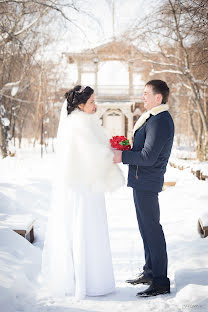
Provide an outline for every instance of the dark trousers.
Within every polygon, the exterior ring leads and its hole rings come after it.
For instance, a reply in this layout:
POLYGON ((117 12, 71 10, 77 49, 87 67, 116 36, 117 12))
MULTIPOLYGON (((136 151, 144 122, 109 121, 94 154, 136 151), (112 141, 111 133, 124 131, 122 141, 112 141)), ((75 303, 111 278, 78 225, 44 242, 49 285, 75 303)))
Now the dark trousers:
POLYGON ((133 194, 139 228, 143 241, 144 246, 145 258, 144 273, 153 279, 153 284, 158 285, 168 285, 171 283, 167 277, 167 257, 166 244, 164 235, 162 227, 160 223, 160 211, 157 192, 137 190, 138 189, 133 189, 133 194))

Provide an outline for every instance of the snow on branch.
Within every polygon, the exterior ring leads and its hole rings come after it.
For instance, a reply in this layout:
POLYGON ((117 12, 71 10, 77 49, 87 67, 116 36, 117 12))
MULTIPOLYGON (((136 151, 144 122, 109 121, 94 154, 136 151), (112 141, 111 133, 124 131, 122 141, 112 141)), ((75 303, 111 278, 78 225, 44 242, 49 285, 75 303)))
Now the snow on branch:
POLYGON ((152 63, 153 64, 165 66, 169 66, 178 67, 178 65, 174 64, 170 63, 172 64, 166 63, 158 62, 150 60, 145 60, 145 59, 142 61, 152 63))
POLYGON ((183 82, 183 84, 182 85, 189 90, 192 90, 190 86, 183 82))
POLYGON ((5 84, 3 88, 10 88, 18 86, 20 83, 20 81, 16 81, 18 82, 10 82, 5 84))
POLYGON ((165 69, 163 70, 159 70, 155 71, 157 70, 152 70, 150 73, 150 75, 152 75, 160 73, 170 73, 183 75, 185 74, 181 71, 173 70, 169 69, 165 69))
POLYGON ((163 51, 162 54, 164 54, 166 58, 174 58, 180 61, 182 60, 178 57, 172 54, 165 54, 163 51))
POLYGON ((4 90, 11 89, 11 95, 14 96, 16 95, 19 89, 20 80, 16 82, 12 82, 6 83, 0 91, 0 94, 3 95, 2 93, 4 90))
POLYGON ((14 32, 14 36, 17 36, 21 34, 30 28, 36 23, 37 23, 40 18, 41 18, 41 15, 38 17, 30 23, 24 27, 19 31, 15 33, 14 32))
POLYGON ((206 81, 201 80, 197 80, 193 78, 194 83, 206 86, 208 86, 208 83, 204 82, 206 81))
POLYGON ((31 104, 35 104, 36 102, 29 101, 20 99, 19 98, 15 98, 12 96, 7 95, 3 94, 1 94, 1 96, 11 99, 18 102, 31 104))
POLYGON ((1 122, 4 127, 8 127, 10 124, 10 122, 8 118, 4 117, 5 118, 1 118, 1 122))
MULTIPOLYGON (((13 38, 11 37, 16 37, 20 35, 31 28, 34 24, 36 24, 49 9, 47 6, 40 14, 40 15, 31 22, 23 27, 21 30, 15 32, 11 31, 5 35, 1 36, 0 43, 3 43, 5 41, 10 41, 10 37, 13 38)), ((20 16, 21 19, 24 15, 23 12, 20 16)), ((52 1, 55 2, 55 1, 56 0, 52 1)))

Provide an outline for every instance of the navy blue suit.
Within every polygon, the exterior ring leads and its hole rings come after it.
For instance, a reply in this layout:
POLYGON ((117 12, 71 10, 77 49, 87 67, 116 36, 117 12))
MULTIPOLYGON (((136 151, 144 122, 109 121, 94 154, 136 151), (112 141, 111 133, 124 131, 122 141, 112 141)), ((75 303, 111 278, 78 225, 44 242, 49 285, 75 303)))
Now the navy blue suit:
POLYGON ((145 254, 145 258, 144 273, 153 279, 154 285, 169 285, 169 280, 167 277, 167 256, 165 239, 162 227, 160 223, 160 212, 158 198, 158 194, 162 189, 164 181, 164 175, 172 147, 174 135, 174 124, 171 116, 167 110, 154 116, 150 115, 149 119, 135 132, 133 144, 131 151, 122 151, 122 162, 129 165, 128 181, 127 185, 133 188, 133 193, 138 223, 144 246, 145 254))

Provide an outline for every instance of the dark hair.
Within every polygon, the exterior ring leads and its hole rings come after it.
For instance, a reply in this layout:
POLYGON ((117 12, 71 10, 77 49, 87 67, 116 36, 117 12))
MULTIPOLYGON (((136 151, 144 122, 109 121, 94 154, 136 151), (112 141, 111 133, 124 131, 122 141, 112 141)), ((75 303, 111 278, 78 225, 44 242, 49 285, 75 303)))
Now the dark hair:
POLYGON ((79 109, 78 105, 81 104, 86 104, 87 101, 94 92, 94 91, 91 87, 87 86, 76 85, 73 89, 71 89, 65 93, 65 97, 67 100, 67 111, 68 115, 73 111, 76 109, 79 109))
POLYGON ((145 86, 150 85, 151 85, 153 90, 153 93, 156 94, 161 94, 162 96, 162 104, 166 104, 166 103, 168 100, 169 92, 169 88, 166 83, 167 82, 165 82, 161 80, 151 80, 145 84, 147 85, 145 86))

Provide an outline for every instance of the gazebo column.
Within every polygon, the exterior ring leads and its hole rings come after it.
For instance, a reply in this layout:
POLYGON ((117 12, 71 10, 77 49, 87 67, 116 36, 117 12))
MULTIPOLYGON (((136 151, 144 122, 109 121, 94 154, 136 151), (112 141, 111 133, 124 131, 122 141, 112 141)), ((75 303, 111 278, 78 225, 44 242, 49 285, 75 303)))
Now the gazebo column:
POLYGON ((82 75, 82 67, 81 63, 78 63, 77 65, 78 75, 77 84, 80 85, 81 85, 82 75))
POLYGON ((99 60, 97 56, 96 55, 93 59, 94 67, 94 79, 95 77, 94 82, 94 90, 96 96, 98 91, 98 89, 97 91, 98 77, 98 64, 99 60))
POLYGON ((128 64, 129 80, 129 96, 133 96, 134 95, 133 84, 133 62, 129 62, 128 64))
POLYGON ((98 63, 95 63, 95 83, 94 90, 96 96, 98 92, 97 86, 98 82, 98 63))
POLYGON ((128 114, 127 118, 128 116, 128 129, 127 138, 129 139, 130 143, 132 143, 132 139, 133 133, 132 134, 133 126, 133 116, 132 114, 128 114))
POLYGON ((124 116, 123 111, 121 115, 122 121, 122 127, 121 132, 124 137, 125 135, 125 114, 124 116))

